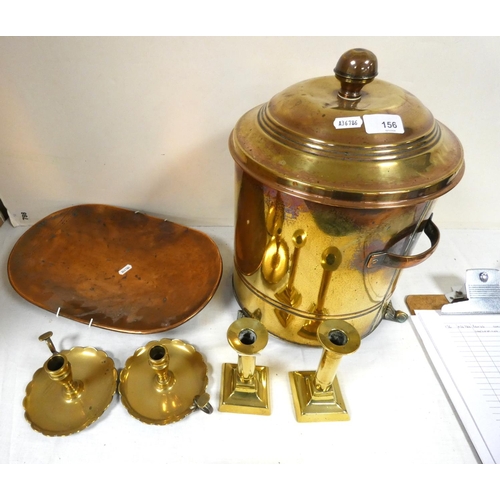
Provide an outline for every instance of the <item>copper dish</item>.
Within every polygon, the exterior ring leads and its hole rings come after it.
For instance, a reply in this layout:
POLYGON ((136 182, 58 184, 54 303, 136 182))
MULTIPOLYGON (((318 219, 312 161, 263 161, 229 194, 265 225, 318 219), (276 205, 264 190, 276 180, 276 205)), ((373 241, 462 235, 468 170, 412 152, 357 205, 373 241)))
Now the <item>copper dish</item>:
POLYGON ((8 260, 8 274, 11 285, 26 300, 46 310, 82 323, 120 332, 145 334, 169 330, 187 321, 205 307, 217 290, 222 275, 222 261, 216 244, 205 234, 178 224, 141 213, 105 205, 80 205, 61 210, 43 219, 23 234, 14 247, 8 260))

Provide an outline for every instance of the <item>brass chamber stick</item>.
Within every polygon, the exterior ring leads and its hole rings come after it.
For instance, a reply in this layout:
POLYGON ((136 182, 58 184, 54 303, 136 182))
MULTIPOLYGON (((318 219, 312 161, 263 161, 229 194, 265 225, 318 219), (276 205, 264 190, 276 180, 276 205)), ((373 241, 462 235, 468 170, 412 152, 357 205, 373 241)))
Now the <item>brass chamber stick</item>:
POLYGON ((150 424, 163 425, 176 422, 198 409, 208 414, 212 413, 213 409, 209 402, 209 396, 206 392, 206 387, 208 382, 206 365, 200 353, 196 351, 194 347, 180 340, 163 339, 159 341, 153 341, 140 348, 127 361, 125 367, 121 372, 120 377, 119 390, 122 402, 132 416, 145 423, 150 424))
POLYGON ((108 407, 116 391, 117 375, 113 360, 104 352, 91 347, 76 347, 58 353, 51 339, 52 332, 47 332, 40 336, 38 340, 46 342, 52 354, 43 367, 36 371, 32 381, 28 384, 23 402, 26 418, 34 430, 49 436, 65 436, 82 430, 98 419, 108 407))
POLYGON ((243 317, 232 323, 227 331, 227 338, 230 345, 238 354, 238 364, 223 364, 222 371, 221 391, 219 411, 246 414, 271 415, 269 391, 269 371, 268 367, 256 365, 255 355, 261 351, 268 343, 268 333, 265 327, 256 319, 243 317))
POLYGON ((313 422, 350 420, 337 378, 337 370, 343 356, 355 352, 359 347, 361 342, 359 333, 353 326, 343 320, 327 320, 321 324, 318 330, 318 341, 323 348, 323 352, 316 372, 308 371, 296 371, 289 374, 296 416, 298 422, 313 422))

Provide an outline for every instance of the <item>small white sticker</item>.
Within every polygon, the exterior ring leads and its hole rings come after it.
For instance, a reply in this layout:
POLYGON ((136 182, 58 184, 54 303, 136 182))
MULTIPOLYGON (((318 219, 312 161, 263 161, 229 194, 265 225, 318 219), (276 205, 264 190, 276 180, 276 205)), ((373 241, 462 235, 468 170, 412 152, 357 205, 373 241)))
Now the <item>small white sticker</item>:
POLYGON ((118 271, 120 275, 123 275, 129 271, 133 267, 129 264, 128 264, 122 268, 118 271))
POLYGON ((366 133, 370 134, 383 133, 389 133, 404 134, 404 128, 401 117, 399 115, 383 114, 364 115, 364 121, 366 133))
POLYGON ((362 118, 359 116, 355 116, 357 117, 352 117, 336 118, 333 123, 334 127, 337 129, 342 129, 359 128, 362 126, 363 122, 362 118))

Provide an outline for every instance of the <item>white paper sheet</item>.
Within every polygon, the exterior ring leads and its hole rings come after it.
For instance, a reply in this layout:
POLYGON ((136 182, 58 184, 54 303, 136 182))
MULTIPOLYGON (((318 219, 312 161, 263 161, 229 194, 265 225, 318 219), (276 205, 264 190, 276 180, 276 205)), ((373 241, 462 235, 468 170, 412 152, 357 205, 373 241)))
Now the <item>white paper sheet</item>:
POLYGON ((446 315, 436 311, 416 311, 416 316, 412 317, 415 327, 430 358, 480 458, 483 463, 500 463, 500 315, 446 315))

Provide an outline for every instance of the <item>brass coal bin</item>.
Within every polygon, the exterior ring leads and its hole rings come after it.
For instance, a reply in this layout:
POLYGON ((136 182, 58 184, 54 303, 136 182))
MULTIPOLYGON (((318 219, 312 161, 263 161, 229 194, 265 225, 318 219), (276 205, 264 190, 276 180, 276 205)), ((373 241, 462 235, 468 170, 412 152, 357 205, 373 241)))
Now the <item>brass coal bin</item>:
POLYGON ((434 252, 439 240, 439 231, 432 219, 434 201, 457 185, 464 173, 463 149, 457 137, 430 112, 416 97, 399 87, 376 78, 378 65, 376 56, 366 49, 353 49, 343 55, 335 68, 335 75, 311 79, 291 86, 265 103, 247 112, 237 123, 230 137, 229 145, 236 167, 236 206, 234 290, 238 301, 246 315, 261 321, 270 332, 286 340, 318 347, 317 330, 322 322, 336 319, 348 322, 364 337, 374 330, 383 318, 402 321, 408 316, 392 307, 391 299, 402 269, 420 264, 434 252), (422 231, 430 239, 429 248, 413 256, 412 251, 422 231))

